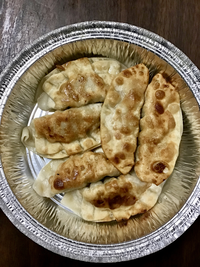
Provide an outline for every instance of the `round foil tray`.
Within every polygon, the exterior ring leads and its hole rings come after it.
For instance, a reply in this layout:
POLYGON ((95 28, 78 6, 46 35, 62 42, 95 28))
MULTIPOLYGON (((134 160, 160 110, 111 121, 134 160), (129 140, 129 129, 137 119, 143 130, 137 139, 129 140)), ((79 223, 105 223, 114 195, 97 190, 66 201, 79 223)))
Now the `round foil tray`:
POLYGON ((167 246, 183 234, 199 215, 200 209, 200 184, 199 180, 200 170, 200 116, 199 112, 200 94, 200 73, 196 66, 176 47, 164 39, 155 34, 141 28, 122 23, 91 21, 67 26, 54 31, 44 36, 27 48, 5 69, 0 78, 0 115, 1 119, 0 134, 1 159, 0 166, 0 207, 15 226, 22 232, 37 243, 54 252, 67 257, 79 260, 93 262, 117 262, 135 259, 155 252, 167 246), (45 160, 30 153, 25 149, 20 140, 22 129, 28 124, 30 117, 37 113, 35 94, 39 81, 58 64, 85 56, 90 57, 97 56, 115 58, 128 67, 143 62, 149 67, 151 75, 160 70, 164 70, 174 77, 180 85, 180 93, 184 124, 184 130, 180 147, 180 153, 173 173, 167 181, 156 205, 149 211, 141 215, 134 216, 125 222, 94 223, 85 221, 66 209, 60 204, 59 199, 47 199, 40 197, 33 191, 32 186, 36 170, 45 164, 45 160))

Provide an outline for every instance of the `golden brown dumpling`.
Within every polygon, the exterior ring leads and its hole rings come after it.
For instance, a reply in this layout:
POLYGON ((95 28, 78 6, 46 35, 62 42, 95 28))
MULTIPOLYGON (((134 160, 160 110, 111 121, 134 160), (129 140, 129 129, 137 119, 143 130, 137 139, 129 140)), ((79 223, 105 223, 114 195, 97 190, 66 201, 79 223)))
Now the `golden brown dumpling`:
POLYGON ((105 98, 108 88, 113 78, 122 70, 123 66, 117 61, 113 59, 101 58, 81 58, 76 60, 72 61, 66 63, 61 66, 59 66, 46 76, 44 77, 39 86, 37 94, 40 94, 42 90, 43 92, 37 100, 39 107, 43 110, 63 110, 69 107, 78 107, 92 103, 103 102, 105 98))
POLYGON ((179 152, 179 146, 181 139, 183 129, 183 125, 179 94, 176 87, 174 87, 169 81, 165 74, 158 73, 160 74, 155 75, 152 81, 147 88, 145 98, 145 103, 142 112, 142 118, 140 122, 141 131, 139 135, 139 146, 137 150, 137 161, 135 165, 135 171, 137 176, 143 181, 152 183, 159 184, 170 176, 174 168, 179 152))
POLYGON ((65 206, 70 209, 76 214, 81 217, 85 220, 90 221, 102 222, 115 220, 120 221, 129 219, 131 216, 145 212, 152 208, 155 205, 162 190, 163 184, 159 186, 153 184, 142 182, 135 174, 133 170, 128 174, 119 176, 118 178, 107 178, 104 182, 100 181, 92 184, 88 187, 82 189, 74 190, 65 194, 61 202, 65 206))
POLYGON ((134 164, 134 153, 136 149, 139 129, 140 112, 144 101, 144 94, 148 84, 149 78, 149 72, 147 66, 140 64, 127 69, 118 74, 114 79, 109 89, 102 108, 101 117, 101 133, 102 147, 106 156, 122 174, 126 174, 130 171, 134 164))
POLYGON ((64 111, 57 111, 50 115, 47 115, 39 118, 35 118, 31 123, 31 124, 23 129, 21 139, 23 143, 27 148, 36 153, 44 157, 49 158, 63 158, 68 156, 74 154, 90 150, 100 145, 100 116, 101 108, 102 104, 92 104, 78 108, 74 108, 68 109, 64 111))
POLYGON ((121 173, 108 161, 103 153, 96 153, 89 151, 82 154, 72 155, 66 160, 54 160, 50 161, 47 165, 43 167, 38 176, 33 186, 34 190, 40 195, 46 197, 51 197, 59 193, 70 191, 75 189, 85 187, 88 183, 96 182, 100 180, 106 176, 117 176, 121 173))

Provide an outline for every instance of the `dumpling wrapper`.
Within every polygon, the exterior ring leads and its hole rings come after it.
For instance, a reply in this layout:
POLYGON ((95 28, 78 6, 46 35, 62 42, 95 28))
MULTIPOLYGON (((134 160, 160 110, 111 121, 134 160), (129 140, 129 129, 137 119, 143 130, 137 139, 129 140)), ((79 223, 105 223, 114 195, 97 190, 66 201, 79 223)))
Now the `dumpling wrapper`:
POLYGON ((141 131, 139 135, 139 144, 136 155, 135 173, 143 181, 157 184, 158 185, 168 178, 171 174, 174 168, 179 152, 179 147, 183 130, 183 125, 182 114, 180 104, 180 98, 176 87, 171 84, 168 77, 164 74, 158 73, 160 74, 155 75, 152 81, 147 88, 145 98, 145 103, 142 112, 142 118, 140 122, 141 131))
POLYGON ((124 220, 128 220, 131 216, 142 213, 146 212, 150 209, 155 205, 162 190, 163 184, 159 186, 143 182, 135 175, 134 171, 132 171, 128 174, 119 176, 118 178, 107 178, 104 182, 100 181, 92 184, 88 187, 81 189, 76 190, 66 193, 61 201, 61 203, 83 219, 88 221, 103 222, 115 220, 119 221, 124 220))
POLYGON ((103 153, 95 153, 90 151, 84 153, 81 155, 79 154, 71 156, 66 160, 53 160, 43 167, 39 173, 38 177, 34 183, 33 188, 38 194, 44 197, 52 197, 56 194, 73 190, 79 188, 85 187, 88 183, 96 182, 100 180, 106 176, 116 176, 120 175, 119 171, 108 161, 103 153))
POLYGON ((43 110, 63 110, 69 107, 78 107, 92 103, 103 102, 105 98, 108 88, 113 78, 123 69, 123 65, 118 62, 117 60, 105 58, 81 58, 76 60, 75 60, 59 66, 43 78, 39 85, 37 95, 41 95, 37 98, 38 106, 43 110), (42 90, 44 92, 41 94, 42 90))
POLYGON ((21 139, 22 142, 28 149, 41 156, 54 159, 64 158, 74 154, 83 152, 87 150, 90 150, 100 145, 101 142, 100 137, 100 116, 101 108, 102 104, 91 104, 86 106, 78 108, 74 108, 68 109, 64 111, 57 111, 50 115, 48 115, 32 120, 31 124, 23 129, 21 139))
POLYGON ((144 96, 149 80, 149 70, 145 65, 141 64, 127 69, 118 74, 114 79, 109 89, 102 108, 101 117, 101 128, 100 126, 101 133, 102 147, 106 156, 121 173, 126 174, 131 170, 134 164, 134 153, 136 149, 139 130, 140 113, 144 100, 144 96))

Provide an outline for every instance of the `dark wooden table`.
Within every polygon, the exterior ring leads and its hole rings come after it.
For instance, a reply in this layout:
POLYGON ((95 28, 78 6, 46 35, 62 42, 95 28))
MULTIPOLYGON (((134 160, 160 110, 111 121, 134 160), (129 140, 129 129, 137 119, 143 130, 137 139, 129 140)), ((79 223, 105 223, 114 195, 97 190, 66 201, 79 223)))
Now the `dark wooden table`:
MULTIPOLYGON (((78 22, 92 20, 101 20, 125 22, 145 28, 158 34, 170 41, 185 53, 194 63, 199 69, 200 65, 200 0, 108 0, 21 0, 0 0, 0 73, 12 59, 16 55, 26 46, 43 34, 62 26, 78 22)), ((81 266, 85 263, 77 261, 60 256, 49 251, 38 245, 25 236, 15 228, 0 209, 0 267, 47 266, 49 267, 54 266, 68 265, 81 266)), ((130 265, 141 266, 182 266, 180 267, 200 266, 200 218, 198 218, 190 228, 176 241, 164 249, 151 255, 125 263, 118 263, 119 266, 123 264, 130 265)))

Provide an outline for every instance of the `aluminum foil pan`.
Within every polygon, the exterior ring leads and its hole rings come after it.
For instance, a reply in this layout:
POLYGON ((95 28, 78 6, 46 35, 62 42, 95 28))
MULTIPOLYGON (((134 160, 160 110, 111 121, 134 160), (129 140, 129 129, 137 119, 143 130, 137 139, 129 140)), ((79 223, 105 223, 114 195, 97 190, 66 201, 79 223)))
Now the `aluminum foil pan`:
POLYGON ((111 22, 101 22, 96 21, 76 24, 56 30, 39 39, 19 55, 5 70, 0 78, 0 115, 1 119, 0 134, 1 154, 0 177, 0 207, 16 227, 35 242, 52 251, 64 256, 84 261, 95 262, 117 262, 131 260, 160 250, 175 240, 186 231, 198 216, 200 211, 200 183, 199 179, 200 171, 200 114, 199 110, 200 96, 200 72, 194 65, 183 53, 170 43, 157 35, 143 29, 126 24, 111 22), (37 107, 35 100, 35 94, 39 81, 58 64, 85 56, 90 57, 99 56, 115 58, 128 67, 137 63, 143 62, 149 67, 151 76, 161 69, 174 76, 179 84, 184 123, 184 130, 180 148, 180 154, 174 172, 167 181, 156 205, 148 212, 131 218, 126 222, 95 223, 84 221, 61 205, 59 197, 52 199, 47 199, 40 197, 33 191, 32 186, 35 177, 39 169, 45 164, 46 160, 28 152, 22 144, 20 140, 22 128, 27 125, 30 119, 42 114, 37 107))

